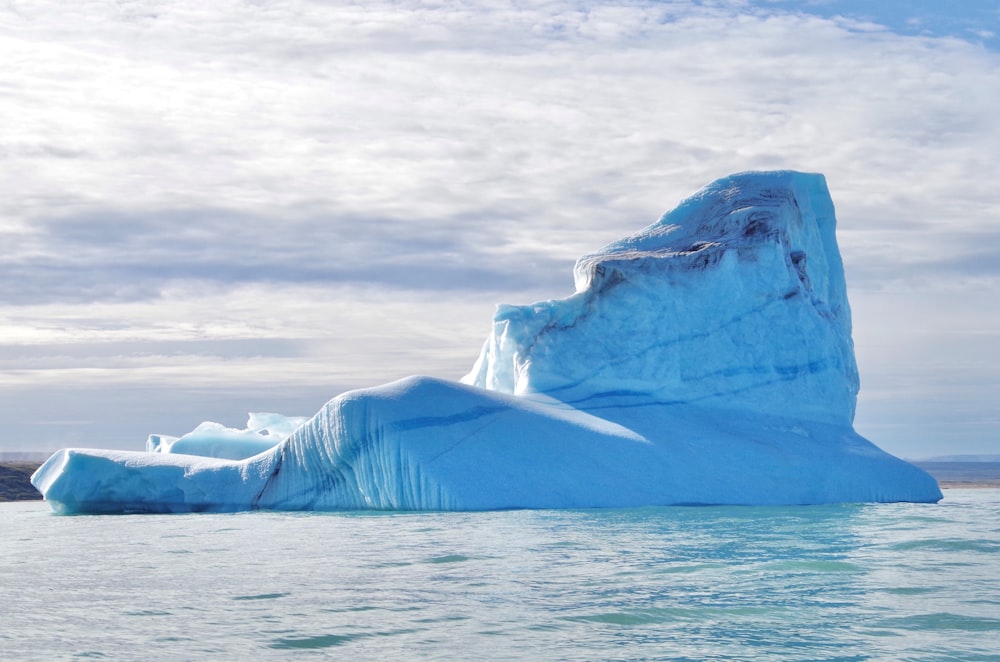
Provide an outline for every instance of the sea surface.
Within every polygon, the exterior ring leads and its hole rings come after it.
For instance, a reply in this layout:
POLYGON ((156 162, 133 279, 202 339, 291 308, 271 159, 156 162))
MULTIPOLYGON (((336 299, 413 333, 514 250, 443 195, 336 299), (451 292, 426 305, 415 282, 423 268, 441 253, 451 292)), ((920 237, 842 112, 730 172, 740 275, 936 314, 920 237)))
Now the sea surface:
POLYGON ((594 660, 1000 660, 1000 489, 947 489, 942 503, 781 507, 680 507, 622 510, 324 514, 258 512, 230 514, 55 517, 42 502, 0 503, 0 660, 48 660, 90 658, 125 660, 256 659, 594 660))

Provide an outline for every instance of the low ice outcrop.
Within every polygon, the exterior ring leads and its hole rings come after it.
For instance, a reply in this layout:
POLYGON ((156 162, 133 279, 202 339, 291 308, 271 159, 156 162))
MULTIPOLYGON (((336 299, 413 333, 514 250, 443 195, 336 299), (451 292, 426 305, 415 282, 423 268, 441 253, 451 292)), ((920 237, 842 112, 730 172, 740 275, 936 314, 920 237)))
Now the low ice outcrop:
POLYGON ((146 450, 150 452, 182 454, 233 460, 242 460, 256 455, 272 448, 287 439, 293 431, 309 419, 305 417, 289 417, 273 413, 254 412, 250 413, 246 429, 230 428, 218 423, 206 421, 200 424, 192 431, 180 437, 152 434, 147 439, 146 450))
POLYGON ((789 172, 737 174, 711 184, 645 230, 580 259, 575 270, 577 292, 566 299, 498 308, 491 334, 465 384, 420 377, 339 395, 279 444, 238 462, 173 454, 82 450, 60 451, 36 472, 33 481, 58 512, 161 512, 253 509, 461 509, 619 507, 678 504, 791 504, 872 501, 937 501, 942 494, 928 474, 887 454, 857 434, 852 427, 858 384, 843 271, 834 233, 834 212, 823 176, 789 172))

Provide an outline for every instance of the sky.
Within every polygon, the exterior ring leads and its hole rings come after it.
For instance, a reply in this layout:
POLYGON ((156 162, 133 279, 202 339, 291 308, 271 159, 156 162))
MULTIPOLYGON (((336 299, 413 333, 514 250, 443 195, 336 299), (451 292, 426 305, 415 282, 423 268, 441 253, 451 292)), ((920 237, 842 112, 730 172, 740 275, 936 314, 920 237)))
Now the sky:
POLYGON ((141 449, 149 433, 181 435, 206 419, 241 428, 251 410, 309 416, 338 393, 419 373, 458 379, 472 368, 498 303, 520 304, 572 294, 574 259, 645 226, 709 181, 738 171, 788 168, 825 174, 835 203, 862 384, 855 427, 888 452, 915 459, 947 454, 1000 453, 1000 189, 1000 0, 974 2, 814 0, 373 2, 142 0, 8 0, 0 12, 0 451, 49 451, 68 446, 141 449))

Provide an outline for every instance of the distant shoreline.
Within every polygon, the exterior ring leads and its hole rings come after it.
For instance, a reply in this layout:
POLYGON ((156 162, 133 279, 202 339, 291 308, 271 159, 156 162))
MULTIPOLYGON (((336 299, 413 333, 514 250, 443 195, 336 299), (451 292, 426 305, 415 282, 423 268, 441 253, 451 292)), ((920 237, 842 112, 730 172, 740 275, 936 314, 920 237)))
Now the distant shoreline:
POLYGON ((41 500, 42 496, 30 482, 30 477, 42 463, 35 461, 24 461, 17 460, 0 462, 0 502, 36 500, 41 500))
POLYGON ((968 489, 987 488, 1000 488, 1000 462, 939 461, 920 461, 912 463, 931 474, 938 482, 941 489, 952 488, 968 489))

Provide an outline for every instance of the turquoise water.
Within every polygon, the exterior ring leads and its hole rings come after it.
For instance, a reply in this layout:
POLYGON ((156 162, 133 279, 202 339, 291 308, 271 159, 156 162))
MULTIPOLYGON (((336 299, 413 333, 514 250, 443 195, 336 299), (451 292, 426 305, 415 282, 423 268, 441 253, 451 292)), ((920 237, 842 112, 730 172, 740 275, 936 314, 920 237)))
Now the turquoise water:
POLYGON ((211 515, 57 517, 42 503, 0 504, 0 659, 288 659, 335 658, 339 659, 742 660, 1000 660, 1000 490, 945 490, 945 500, 936 505, 895 504, 800 507, 710 507, 625 510, 402 514, 247 513, 211 515))

